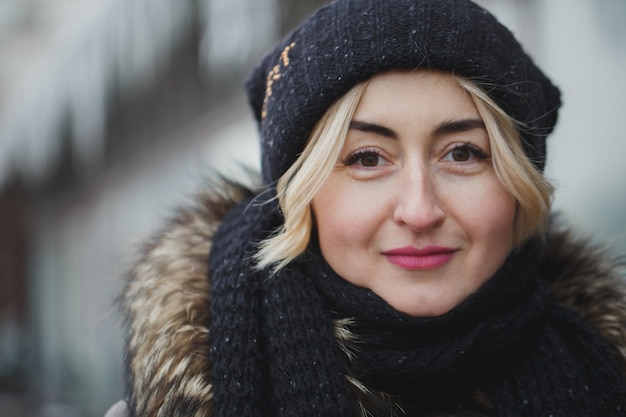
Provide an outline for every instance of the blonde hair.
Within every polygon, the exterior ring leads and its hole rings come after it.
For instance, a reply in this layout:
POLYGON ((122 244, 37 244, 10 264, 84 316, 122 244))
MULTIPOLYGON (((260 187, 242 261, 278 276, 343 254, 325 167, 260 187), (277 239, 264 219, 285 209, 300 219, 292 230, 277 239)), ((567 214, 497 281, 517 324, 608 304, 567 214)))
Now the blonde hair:
POLYGON ((503 185, 517 200, 518 206, 515 219, 514 232, 514 245, 518 246, 533 235, 544 237, 546 230, 552 203, 553 187, 524 152, 519 130, 522 126, 508 115, 475 83, 465 78, 455 77, 463 89, 469 93, 485 125, 489 137, 493 164, 495 173, 503 185))
MULTIPOLYGON (((308 245, 313 227, 312 201, 334 168, 340 156, 354 112, 368 84, 367 80, 355 86, 331 106, 315 126, 303 152, 277 182, 277 196, 285 223, 269 237, 260 243, 255 259, 259 269, 271 266, 277 272, 302 253, 308 245)), ((458 83, 471 97, 486 127, 490 142, 494 171, 505 188, 514 196, 518 204, 514 228, 514 245, 518 246, 527 239, 536 234, 543 235, 546 227, 551 205, 552 187, 528 158, 523 150, 517 123, 510 117, 473 81, 459 76, 453 76, 458 83)))
POLYGON ((354 112, 368 83, 364 82, 356 85, 331 106, 315 126, 304 150, 286 172, 279 179, 277 185, 277 195, 285 223, 272 235, 260 243, 259 249, 255 256, 257 267, 261 269, 274 264, 274 270, 279 270, 304 251, 309 242, 313 223, 313 216, 310 206, 313 199, 334 168, 339 158, 354 112))

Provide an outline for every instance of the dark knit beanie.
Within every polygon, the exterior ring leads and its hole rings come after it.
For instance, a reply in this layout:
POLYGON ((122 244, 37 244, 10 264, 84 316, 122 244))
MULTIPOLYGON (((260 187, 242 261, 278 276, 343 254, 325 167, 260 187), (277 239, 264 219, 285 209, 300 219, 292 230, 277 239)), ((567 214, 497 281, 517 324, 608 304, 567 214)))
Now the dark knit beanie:
POLYGON ((507 28, 498 22, 490 13, 468 0, 336 0, 316 12, 269 53, 254 70, 246 84, 247 93, 260 129, 263 179, 267 184, 276 181, 291 165, 302 151, 316 123, 333 103, 357 83, 387 70, 427 68, 448 71, 472 79, 508 114, 522 124, 521 133, 526 154, 539 169, 543 169, 546 155, 545 139, 555 126, 560 100, 560 92, 533 62, 507 28))

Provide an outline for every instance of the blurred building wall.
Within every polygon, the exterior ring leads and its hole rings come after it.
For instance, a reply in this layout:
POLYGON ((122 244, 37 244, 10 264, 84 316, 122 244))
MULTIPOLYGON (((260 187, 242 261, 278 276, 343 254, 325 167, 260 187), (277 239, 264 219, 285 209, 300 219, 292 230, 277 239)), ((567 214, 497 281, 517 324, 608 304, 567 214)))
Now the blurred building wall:
POLYGON ((565 102, 558 132, 550 144, 550 158, 548 176, 554 178, 557 188, 556 208, 562 211, 572 223, 589 233, 610 242, 622 253, 626 251, 626 188, 623 184, 626 178, 626 164, 621 160, 626 150, 626 143, 623 123, 626 113, 622 98, 626 93, 626 84, 622 81, 626 68, 626 3, 620 0, 590 1, 578 1, 554 0, 542 3, 541 15, 545 30, 545 64, 563 88, 565 102))
POLYGON ((499 16, 523 42, 533 57, 561 89, 563 103, 557 128, 548 141, 548 159, 546 175, 556 187, 554 206, 562 221, 572 225, 583 235, 593 236, 594 240, 608 243, 617 252, 626 252, 626 189, 621 184, 626 178, 626 165, 620 160, 626 149, 622 124, 626 110, 620 99, 626 92, 626 85, 621 80, 626 69, 626 3, 621 0, 594 1, 590 0, 526 0, 512 1, 482 0, 481 2, 499 16))

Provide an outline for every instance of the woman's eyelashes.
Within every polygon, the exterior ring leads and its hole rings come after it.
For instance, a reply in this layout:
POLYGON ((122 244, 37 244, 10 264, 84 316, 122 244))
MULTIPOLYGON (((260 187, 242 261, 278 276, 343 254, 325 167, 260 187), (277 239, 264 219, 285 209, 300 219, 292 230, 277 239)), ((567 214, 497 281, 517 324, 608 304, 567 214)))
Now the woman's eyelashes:
POLYGON ((465 143, 453 145, 453 148, 445 153, 442 160, 448 162, 462 163, 467 162, 476 162, 490 160, 490 155, 479 147, 471 143, 467 142, 465 143))
MULTIPOLYGON (((452 144, 442 151, 443 155, 439 160, 443 162, 449 162, 457 164, 469 164, 486 161, 490 160, 491 156, 480 147, 469 142, 452 144)), ((352 152, 340 161, 343 166, 353 166, 357 168, 375 168, 391 164, 390 159, 383 156, 381 151, 376 148, 363 148, 352 152)))
POLYGON ((342 159, 341 163, 345 166, 355 166, 367 168, 372 168, 381 166, 386 165, 389 163, 381 154, 379 150, 372 148, 364 148, 351 153, 346 158, 342 159))

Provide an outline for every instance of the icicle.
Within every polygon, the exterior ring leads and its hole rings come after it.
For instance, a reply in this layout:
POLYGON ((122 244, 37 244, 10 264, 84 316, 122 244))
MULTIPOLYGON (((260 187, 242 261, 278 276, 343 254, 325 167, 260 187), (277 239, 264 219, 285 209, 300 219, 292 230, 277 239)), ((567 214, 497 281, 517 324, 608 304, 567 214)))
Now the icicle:
POLYGON ((74 81, 69 87, 69 104, 74 168, 79 172, 91 171, 101 167, 104 159, 106 120, 106 58, 101 38, 94 38, 83 53, 83 58, 74 68, 74 81))
POLYGON ((81 2, 71 5, 72 9, 80 12, 71 22, 63 22, 63 36, 49 42, 56 48, 41 59, 39 67, 28 75, 7 101, 0 116, 0 186, 12 170, 18 170, 26 179, 35 183, 40 182, 55 165, 62 145, 64 122, 69 120, 76 169, 87 169, 103 159, 106 119, 106 93, 113 89, 131 94, 151 80, 160 66, 166 62, 181 39, 192 26, 194 0, 91 0, 88 5, 81 2))
POLYGON ((193 27, 194 11, 199 7, 203 36, 201 54, 203 68, 213 76, 228 75, 235 69, 247 70, 253 60, 273 42, 277 35, 278 0, 91 0, 88 4, 84 2, 66 3, 61 10, 59 3, 48 3, 49 11, 57 13, 56 18, 69 16, 71 12, 77 12, 71 21, 62 23, 62 36, 48 42, 56 47, 41 60, 39 68, 24 79, 19 90, 6 104, 0 122, 0 186, 11 170, 16 170, 35 183, 40 182, 57 163, 66 126, 72 134, 73 161, 78 172, 98 167, 104 157, 107 120, 107 92, 114 90, 130 95, 149 84, 161 66, 165 64, 188 31, 193 27))
POLYGON ((278 35, 279 26, 276 20, 279 14, 277 0, 200 0, 201 17, 204 28, 201 45, 201 55, 203 67, 209 74, 218 76, 232 74, 233 68, 246 69, 257 56, 266 50, 278 35))

